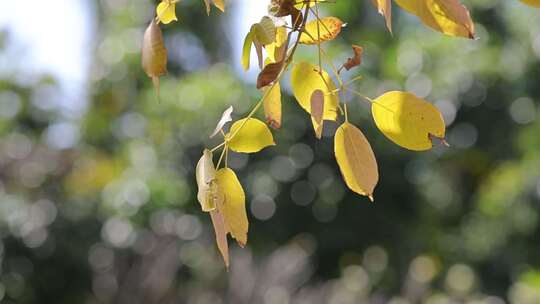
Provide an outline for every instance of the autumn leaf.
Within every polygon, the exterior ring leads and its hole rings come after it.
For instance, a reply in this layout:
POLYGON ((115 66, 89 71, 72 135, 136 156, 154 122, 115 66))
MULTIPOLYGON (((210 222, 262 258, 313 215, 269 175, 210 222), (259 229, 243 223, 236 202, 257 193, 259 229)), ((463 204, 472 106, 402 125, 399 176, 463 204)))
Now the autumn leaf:
POLYGON ((176 2, 178 1, 172 0, 162 0, 158 5, 156 8, 156 12, 158 20, 162 23, 164 24, 168 24, 172 22, 172 21, 176 21, 178 20, 176 16, 176 2))
POLYGON ((319 67, 305 62, 301 62, 293 66, 291 74, 291 83, 294 96, 302 108, 306 111, 311 114, 311 98, 314 91, 321 90, 324 95, 324 107, 323 120, 336 120, 337 116, 338 98, 337 93, 334 92, 336 88, 334 83, 328 74, 323 70, 319 71, 319 67))
POLYGON ((426 25, 435 30, 451 36, 458 36, 473 39, 475 36, 474 24, 466 7, 461 4, 459 0, 395 0, 397 4, 407 11, 417 16, 426 25))
POLYGON ((217 133, 219 133, 228 122, 232 121, 232 119, 231 115, 233 111, 233 107, 231 106, 228 107, 223 113, 221 118, 216 126, 215 130, 214 130, 210 136, 210 138, 214 137, 217 133))
POLYGON ((283 68, 284 64, 283 60, 282 62, 271 63, 267 64, 263 69, 258 76, 256 85, 257 89, 260 89, 274 82, 278 77, 283 68))
POLYGON ((368 196, 373 202, 373 191, 378 182, 379 177, 377 164, 375 156, 369 143, 361 131, 352 124, 345 122, 337 129, 334 139, 334 148, 336 159, 346 185, 353 191, 361 195, 368 196))
POLYGON ((220 11, 224 12, 225 10, 225 5, 223 0, 203 0, 205 4, 207 14, 209 15, 210 13, 212 3, 215 7, 217 7, 220 11))
POLYGON ((268 56, 272 61, 272 62, 276 62, 283 61, 288 44, 287 42, 288 36, 287 30, 284 26, 276 27, 276 38, 274 42, 266 46, 265 48, 267 52, 268 56))
POLYGON ((445 135, 445 124, 441 113, 436 107, 408 92, 393 91, 384 94, 376 99, 372 104, 372 114, 376 124, 379 129, 385 136, 398 145, 407 149, 417 151, 428 150, 432 148, 432 137, 444 139, 445 135))
POLYGON ((386 25, 391 34, 392 32, 392 13, 391 0, 372 0, 373 5, 377 8, 378 12, 378 13, 384 17, 386 21, 386 25))
POLYGON ((534 7, 540 8, 540 0, 521 0, 521 2, 525 3, 527 5, 534 7))
POLYGON ((246 71, 249 69, 250 65, 251 47, 253 43, 253 34, 251 31, 245 36, 242 52, 242 58, 241 60, 243 69, 246 71))
POLYGON ((210 212, 212 222, 214 227, 216 238, 216 242, 219 250, 224 260, 225 264, 228 269, 229 265, 229 252, 228 248, 227 235, 228 231, 225 222, 222 206, 223 202, 219 201, 216 209, 210 212))
POLYGON ((318 89, 313 92, 310 100, 311 110, 311 118, 315 133, 316 137, 319 139, 321 138, 323 129, 323 124, 324 102, 324 92, 318 89))
POLYGON ((255 118, 245 118, 234 123, 231 127, 226 137, 228 141, 228 146, 234 151, 244 153, 254 153, 259 151, 266 147, 275 145, 272 134, 265 123, 255 118))
POLYGON ((335 39, 340 32, 343 25, 343 22, 339 19, 335 17, 325 17, 325 18, 314 20, 309 22, 305 25, 305 29, 303 33, 300 38, 300 43, 305 44, 316 44, 322 42, 329 41, 335 39))
POLYGON ((259 23, 253 24, 251 28, 251 32, 252 32, 254 37, 253 40, 264 46, 275 42, 276 38, 276 28, 273 21, 268 17, 264 16, 259 23))
POLYGON ((155 20, 152 20, 150 24, 147 28, 144 34, 141 55, 142 67, 145 72, 152 80, 158 96, 159 96, 159 77, 167 73, 167 50, 165 47, 161 30, 159 26, 155 20))
POLYGON ((360 65, 361 63, 362 56, 363 52, 363 48, 357 45, 352 45, 353 52, 354 54, 352 58, 348 58, 348 60, 343 64, 343 68, 347 70, 349 70, 356 66, 360 65))
POLYGON ((274 85, 263 88, 263 90, 266 94, 263 100, 263 105, 267 124, 271 127, 278 130, 281 126, 282 116, 281 93, 280 83, 275 83, 274 85), (270 90, 270 92, 266 93, 267 90, 270 90))
POLYGON ((241 247, 245 246, 247 242, 247 236, 249 223, 248 222, 245 203, 245 193, 234 171, 228 168, 223 168, 217 171, 216 176, 217 183, 223 195, 222 214, 227 231, 231 233, 232 237, 235 238, 241 247))
POLYGON ((202 156, 198 162, 196 168, 196 179, 198 187, 198 191, 197 198, 201 206, 203 211, 208 212, 216 209, 216 202, 223 198, 220 193, 217 185, 215 181, 216 171, 213 163, 212 154, 211 150, 205 149, 202 156))

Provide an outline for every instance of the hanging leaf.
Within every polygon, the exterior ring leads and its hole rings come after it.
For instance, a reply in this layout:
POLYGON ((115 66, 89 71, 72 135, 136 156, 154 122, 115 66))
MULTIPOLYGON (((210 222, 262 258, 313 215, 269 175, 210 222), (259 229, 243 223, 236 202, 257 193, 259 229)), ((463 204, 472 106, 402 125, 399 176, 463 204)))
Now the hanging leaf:
POLYGON ((348 58, 347 62, 343 64, 343 68, 347 70, 349 70, 356 66, 360 65, 361 63, 362 56, 363 52, 363 48, 357 45, 352 45, 352 47, 354 55, 352 58, 348 58))
POLYGON ((263 88, 263 90, 266 94, 266 90, 271 90, 266 95, 263 101, 263 105, 267 124, 271 127, 278 130, 281 126, 282 116, 281 95, 281 91, 280 84, 276 83, 275 85, 263 88))
POLYGON ((283 68, 284 64, 283 60, 282 62, 271 63, 267 64, 263 69, 258 76, 256 85, 257 89, 267 86, 275 81, 278 77, 283 68))
POLYGON ((335 17, 326 17, 319 20, 315 20, 308 22, 305 26, 305 30, 300 39, 300 43, 305 44, 317 44, 321 42, 329 41, 335 39, 340 32, 343 25, 343 22, 339 19, 335 17))
POLYGON ((154 19, 153 19, 144 34, 142 52, 141 50, 142 66, 144 71, 152 80, 158 96, 159 96, 159 77, 167 73, 167 51, 165 47, 161 30, 154 19))
POLYGON ((228 248, 227 235, 228 231, 226 226, 223 211, 223 201, 218 201, 216 209, 210 212, 212 222, 214 227, 216 238, 216 242, 219 250, 224 260, 225 264, 228 269, 229 265, 229 253, 228 248))
POLYGON ((225 1, 223 0, 213 0, 213 2, 214 6, 220 10, 221 12, 225 12, 225 1))
POLYGON ((388 30, 392 33, 392 13, 391 0, 372 0, 373 5, 377 8, 379 14, 383 16, 385 19, 388 30))
POLYGON ((419 17, 422 22, 429 27, 435 30, 451 36, 456 36, 474 39, 475 35, 475 31, 474 24, 466 7, 461 4, 459 0, 395 0, 397 4, 407 11, 419 17))
POLYGON ((324 109, 323 120, 337 120, 338 95, 334 92, 336 89, 335 85, 329 75, 323 70, 319 72, 319 67, 306 62, 302 62, 295 65, 294 66, 291 73, 291 83, 294 96, 302 108, 306 111, 311 114, 311 97, 316 89, 323 92, 324 96, 324 109))
POLYGON ((336 132, 334 140, 334 147, 336 159, 346 185, 353 191, 361 195, 368 196, 371 201, 373 201, 373 192, 379 177, 378 172, 378 168, 375 156, 369 143, 361 131, 352 124, 345 122, 340 126, 336 132))
POLYGON ((231 115, 233 111, 233 107, 231 106, 228 107, 223 113, 221 118, 218 123, 215 129, 210 136, 210 138, 214 137, 215 135, 219 133, 228 122, 232 121, 232 119, 231 115))
POLYGON ((241 247, 245 246, 247 242, 247 236, 249 223, 247 218, 245 202, 245 193, 234 171, 228 168, 223 168, 218 170, 216 176, 217 183, 224 196, 222 211, 224 222, 228 232, 230 232, 233 238, 235 238, 241 247))
POLYGON ((244 70, 246 71, 248 70, 250 65, 251 47, 253 43, 253 35, 251 31, 249 31, 244 40, 243 48, 242 53, 242 65, 244 70))
POLYGON ((311 106, 311 118, 315 133, 317 139, 321 139, 323 128, 323 124, 324 102, 324 94, 321 90, 317 89, 317 90, 313 91, 310 102, 311 106))
POLYGON ((372 114, 376 124, 379 129, 385 136, 398 145, 407 149, 417 151, 428 150, 432 148, 432 137, 444 139, 445 135, 445 124, 441 113, 436 107, 408 92, 393 91, 376 98, 372 104, 372 114))
POLYGON ((253 118, 247 119, 247 118, 235 122, 231 127, 227 136, 228 142, 228 146, 234 151, 244 153, 254 153, 259 151, 266 147, 275 145, 272 134, 265 123, 257 119, 253 118))
POLYGON ((276 37, 275 42, 270 44, 265 47, 269 58, 274 62, 279 62, 284 60, 285 55, 288 45, 288 35, 287 30, 284 26, 276 27, 276 37))
POLYGON ((160 22, 164 24, 168 24, 173 21, 177 21, 178 20, 176 16, 176 1, 172 0, 162 0, 158 5, 156 8, 156 13, 158 18, 160 22))
POLYGON ((216 171, 213 163, 212 154, 211 150, 205 149, 202 156, 198 162, 196 168, 196 179, 198 187, 198 191, 197 198, 201 206, 203 211, 208 212, 216 209, 216 202, 223 198, 215 181, 216 171))
POLYGON ((275 42, 276 38, 276 28, 273 21, 268 16, 264 16, 259 23, 252 25, 251 30, 254 36, 253 40, 264 46, 275 42))
POLYGON ((540 0, 522 0, 520 1, 530 6, 540 8, 540 0))

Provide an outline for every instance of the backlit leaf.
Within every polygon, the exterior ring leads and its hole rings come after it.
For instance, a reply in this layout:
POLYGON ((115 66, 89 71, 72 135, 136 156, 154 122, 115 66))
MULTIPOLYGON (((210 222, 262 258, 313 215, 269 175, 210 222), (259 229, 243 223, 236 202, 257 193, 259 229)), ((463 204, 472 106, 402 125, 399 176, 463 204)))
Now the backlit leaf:
POLYGON ((426 25, 435 30, 451 36, 457 36, 474 39, 475 33, 474 24, 466 7, 461 4, 459 0, 395 0, 397 4, 409 12, 417 16, 426 25))
POLYGON ((176 5, 175 1, 171 0, 162 0, 158 5, 156 8, 156 13, 158 18, 160 22, 164 24, 168 24, 173 21, 177 21, 178 20, 176 16, 176 5))
POLYGON ((387 27, 390 32, 392 32, 392 13, 391 0, 372 0, 372 1, 374 5, 377 9, 379 14, 381 15, 385 18, 386 24, 387 27))
POLYGON ((271 63, 267 64, 263 69, 258 76, 256 85, 257 89, 259 89, 268 85, 274 82, 278 77, 283 68, 284 63, 282 60, 281 62, 271 63))
POLYGON ((208 212, 216 209, 216 202, 223 198, 219 191, 217 184, 215 180, 216 172, 213 162, 212 153, 209 149, 205 149, 202 156, 198 162, 196 168, 196 179, 198 187, 198 191, 197 198, 201 206, 203 211, 208 212))
POLYGON ((231 115, 233 111, 233 107, 231 105, 230 107, 226 109, 223 113, 221 118, 216 126, 215 130, 214 130, 210 136, 210 138, 214 137, 217 133, 219 133, 228 122, 232 121, 232 119, 231 115))
POLYGON ((336 88, 334 83, 328 74, 323 70, 319 74, 319 67, 306 62, 302 62, 295 65, 294 66, 291 73, 291 83, 293 92, 296 99, 302 108, 306 111, 311 114, 311 96, 315 90, 319 90, 323 92, 324 96, 324 109, 323 120, 337 120, 338 94, 333 92, 336 88))
POLYGON ((247 119, 247 118, 235 122, 231 127, 227 136, 229 140, 228 145, 233 151, 245 153, 254 153, 259 151, 266 147, 275 145, 272 134, 265 123, 257 119, 253 118, 247 119), (234 135, 234 137, 230 137, 234 135))
POLYGON ((344 180, 347 186, 353 191, 361 195, 368 196, 373 202, 373 192, 379 177, 378 172, 378 168, 375 156, 369 143, 361 131, 352 124, 345 122, 338 129, 335 134, 334 143, 335 156, 344 180))
POLYGON ((220 11, 225 12, 225 1, 223 0, 213 0, 214 6, 220 10, 220 11))
POLYGON ((254 24, 251 28, 251 32, 253 33, 253 40, 257 42, 262 45, 267 45, 275 42, 276 38, 276 28, 273 21, 268 17, 264 16, 259 23, 254 24))
POLYGON ((267 90, 271 90, 266 96, 263 101, 263 105, 267 124, 271 127, 275 129, 279 129, 281 127, 282 115, 281 95, 281 91, 280 84, 276 83, 275 85, 263 88, 264 92, 267 90))
POLYGON ((246 36, 244 41, 242 53, 242 60, 241 60, 243 68, 246 72, 248 70, 250 65, 251 47, 253 43, 253 34, 250 30, 246 36))
POLYGON ((240 246, 244 247, 247 242, 247 236, 249 223, 248 222, 245 203, 245 193, 234 171, 228 168, 223 168, 218 170, 216 176, 217 183, 223 195, 222 213, 227 231, 231 233, 232 237, 236 239, 240 246))
POLYGON ((317 44, 319 40, 321 42, 329 41, 335 39, 340 32, 343 25, 343 22, 339 19, 335 17, 326 17, 319 20, 314 20, 307 23, 305 27, 305 32, 301 36, 300 43, 305 44, 317 44))
POLYGON ((398 145, 407 149, 418 151, 428 150, 432 148, 432 137, 444 139, 445 135, 445 124, 441 113, 436 107, 408 92, 393 91, 384 94, 376 99, 372 104, 372 114, 376 124, 379 129, 385 136, 398 145))
POLYGON ((276 38, 274 42, 266 46, 266 50, 269 58, 274 62, 278 62, 283 60, 285 55, 286 50, 288 45, 287 40, 288 37, 287 30, 284 26, 276 27, 276 38))

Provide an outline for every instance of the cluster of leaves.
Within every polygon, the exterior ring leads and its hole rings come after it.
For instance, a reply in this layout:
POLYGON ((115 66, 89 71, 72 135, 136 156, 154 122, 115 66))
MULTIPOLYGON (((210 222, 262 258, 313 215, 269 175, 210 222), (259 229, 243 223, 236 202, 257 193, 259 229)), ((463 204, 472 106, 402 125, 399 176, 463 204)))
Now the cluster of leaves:
MULTIPOLYGON (((347 94, 352 94, 371 104, 372 116, 377 127, 391 141, 404 148, 415 151, 423 151, 431 149, 435 140, 445 143, 445 125, 441 113, 430 103, 408 92, 392 91, 372 99, 351 88, 351 84, 361 78, 357 77, 347 82, 342 81, 342 71, 347 71, 361 64, 363 48, 352 44, 353 55, 337 68, 328 57, 323 44, 336 38, 345 24, 337 17, 320 17, 319 6, 330 2, 325 0, 272 0, 267 16, 252 26, 244 41, 242 56, 242 64, 245 70, 250 68, 250 58, 252 47, 256 50, 260 72, 257 79, 257 89, 261 90, 262 96, 247 116, 234 122, 228 130, 223 129, 232 120, 232 106, 224 112, 210 138, 220 134, 224 140, 213 149, 205 149, 196 167, 196 176, 198 187, 198 199, 204 212, 210 213, 216 234, 217 245, 228 267, 229 261, 227 234, 231 235, 242 247, 247 243, 248 223, 245 204, 245 193, 235 173, 228 166, 228 150, 243 153, 254 153, 275 144, 270 128, 280 129, 282 119, 280 82, 290 67, 291 85, 295 99, 310 117, 316 138, 321 138, 325 121, 342 121, 334 136, 334 148, 336 160, 346 184, 351 190, 373 201, 373 193, 379 178, 378 167, 374 152, 364 134, 355 126, 349 122, 346 99, 347 94), (293 62, 295 52, 301 44, 313 48, 318 52, 318 63, 293 62), (265 122, 254 117, 261 106, 264 110, 265 122), (221 150, 218 162, 214 163, 213 153, 221 150), (322 66, 328 66, 332 74, 328 73, 322 66)), ((457 0, 394 0, 400 7, 419 18, 424 25, 447 35, 475 39, 474 24, 466 7, 457 0)), ((166 73, 167 53, 158 23, 166 24, 177 20, 175 6, 178 0, 162 0, 156 8, 156 17, 145 32, 142 55, 142 66, 158 90, 160 77, 166 73)), ((388 30, 392 31, 392 0, 371 0, 379 13, 385 17, 388 30)), ((204 0, 208 14, 212 4, 222 11, 226 9, 222 0, 204 0)), ((538 0, 523 0, 527 5, 540 6, 538 0)))

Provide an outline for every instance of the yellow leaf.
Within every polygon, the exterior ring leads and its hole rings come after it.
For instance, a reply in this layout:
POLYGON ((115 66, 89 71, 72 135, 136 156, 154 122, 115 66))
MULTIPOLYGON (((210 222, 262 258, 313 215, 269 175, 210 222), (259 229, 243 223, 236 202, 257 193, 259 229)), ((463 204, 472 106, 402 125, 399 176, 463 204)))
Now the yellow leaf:
POLYGON ((375 156, 369 143, 360 130, 350 123, 346 122, 340 126, 336 132, 334 140, 334 147, 336 159, 346 185, 353 191, 361 195, 368 196, 373 202, 373 192, 379 177, 378 172, 378 168, 375 156))
POLYGON ((311 105, 311 118, 315 133, 316 137, 319 139, 321 138, 323 129, 323 124, 324 102, 324 93, 320 90, 315 90, 312 94, 310 103, 311 105))
POLYGON ((469 38, 473 39, 475 34, 474 24, 466 7, 461 4, 459 0, 396 0, 397 4, 409 12, 419 17, 422 22, 433 29, 448 35, 469 38))
POLYGON ((227 269, 229 265, 229 257, 227 237, 228 230, 227 229, 224 218, 222 201, 218 201, 216 210, 210 211, 211 218, 214 228, 216 236, 216 242, 219 250, 224 260, 227 269))
POLYGON ((158 18, 160 22, 164 24, 168 24, 173 21, 177 21, 178 20, 176 16, 176 10, 175 12, 176 5, 175 1, 171 0, 162 0, 158 5, 156 9, 156 13, 158 18))
POLYGON ((225 12, 225 5, 224 0, 213 0, 214 4, 215 8, 216 7, 223 12, 225 12))
POLYGON ((317 44, 318 42, 322 42, 329 41, 335 39, 340 32, 343 25, 343 22, 339 19, 335 17, 326 17, 319 20, 315 20, 308 22, 305 26, 305 30, 302 34, 300 39, 300 43, 305 44, 317 44))
POLYGON ((333 92, 336 88, 334 83, 328 74, 323 70, 319 74, 319 67, 306 62, 302 62, 295 65, 294 66, 291 73, 291 83, 293 92, 296 99, 302 108, 306 111, 311 114, 311 96, 315 90, 321 90, 324 94, 324 109, 323 120, 337 120, 338 94, 333 92))
MULTIPOLYGON (((300 9, 302 9, 304 6, 308 1, 309 0, 306 0, 302 1, 296 1, 299 2, 295 4, 295 8, 300 9)), ((310 0, 309 2, 309 6, 312 7, 317 3, 324 3, 328 1, 324 0, 310 0)))
POLYGON ((268 16, 264 16, 259 23, 252 25, 251 30, 253 34, 253 40, 257 42, 261 45, 267 45, 275 42, 276 38, 276 28, 273 21, 268 16))
POLYGON ((271 62, 278 62, 283 60, 285 53, 284 53, 287 47, 287 36, 288 38, 287 30, 284 26, 276 27, 276 38, 274 42, 266 46, 266 49, 268 56, 271 60, 271 62))
POLYGON ((232 237, 236 239, 240 246, 244 247, 247 242, 247 236, 249 223, 248 222, 245 203, 245 193, 234 171, 228 168, 223 168, 218 170, 216 175, 217 183, 224 196, 222 211, 224 221, 227 231, 231 233, 232 237))
POLYGON ((271 90, 266 96, 263 101, 263 105, 266 119, 266 122, 273 128, 278 130, 281 126, 282 117, 281 100, 281 93, 280 84, 276 83, 275 85, 263 88, 264 92, 267 90, 271 90))
POLYGON ((432 144, 431 137, 436 137, 442 139, 445 137, 445 124, 441 113, 436 107, 408 92, 393 91, 384 94, 376 99, 372 104, 372 114, 376 124, 379 129, 385 136, 398 145, 407 149, 417 151, 428 150, 432 148, 432 144))
POLYGON ((229 147, 234 151, 244 153, 254 153, 259 151, 266 147, 275 145, 272 134, 265 123, 257 119, 253 118, 247 119, 247 118, 235 122, 231 127, 227 137, 229 147))
POLYGON ((247 71, 248 70, 250 65, 251 47, 253 43, 253 34, 250 30, 246 36, 244 42, 242 53, 242 65, 245 71, 247 71))
POLYGON ((535 7, 540 8, 540 0, 521 0, 521 2, 522 2, 530 6, 531 6, 535 7))
POLYGON ((389 31, 392 32, 392 15, 391 0, 372 0, 374 6, 378 9, 378 13, 384 17, 386 21, 386 25, 389 31))
POLYGON ((223 197, 219 190, 218 186, 215 179, 216 173, 212 158, 212 153, 209 149, 205 149, 202 156, 198 162, 196 168, 196 179, 198 187, 198 191, 197 198, 201 206, 203 211, 208 212, 216 209, 216 202, 223 199, 223 197))

